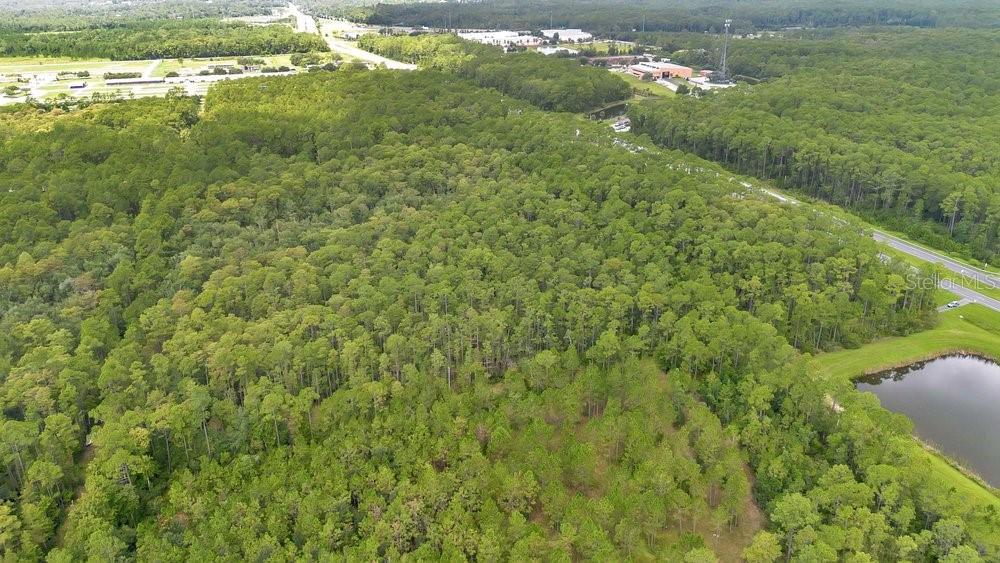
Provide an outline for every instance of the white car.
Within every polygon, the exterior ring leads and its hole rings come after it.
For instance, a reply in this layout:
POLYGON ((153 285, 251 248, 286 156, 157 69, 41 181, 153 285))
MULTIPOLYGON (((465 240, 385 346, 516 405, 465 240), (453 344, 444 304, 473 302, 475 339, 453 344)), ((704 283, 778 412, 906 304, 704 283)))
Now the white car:
POLYGON ((955 301, 949 302, 947 305, 948 308, 956 308, 961 305, 960 301, 955 301))

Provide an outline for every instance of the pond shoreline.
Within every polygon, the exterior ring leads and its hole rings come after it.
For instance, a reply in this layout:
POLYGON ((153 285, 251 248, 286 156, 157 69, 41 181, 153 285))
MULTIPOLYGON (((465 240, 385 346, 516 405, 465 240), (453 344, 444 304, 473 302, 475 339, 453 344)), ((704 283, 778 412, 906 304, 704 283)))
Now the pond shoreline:
POLYGON ((977 350, 959 349, 948 349, 950 350, 937 351, 921 356, 895 362, 891 362, 877 367, 869 368, 849 378, 851 382, 856 383, 860 380, 921 364, 925 364, 933 361, 951 357, 958 357, 973 358, 988 362, 1000 364, 1000 358, 995 357, 977 350))
MULTIPOLYGON (((884 405, 886 398, 880 393, 873 389, 880 385, 898 383, 923 371, 937 362, 951 360, 973 360, 995 368, 1000 367, 1000 363, 990 355, 977 351, 961 350, 951 350, 931 354, 927 354, 925 358, 908 362, 894 362, 892 367, 875 369, 871 368, 856 376, 849 378, 857 390, 876 394, 885 408, 914 420, 914 415, 898 404, 894 407, 884 405), (869 386, 864 390, 862 386, 869 386)), ((935 457, 996 497, 1000 498, 1000 488, 989 481, 967 460, 962 460, 958 453, 951 453, 940 447, 932 440, 923 435, 916 424, 910 436, 929 454, 935 457)), ((959 377, 958 373, 949 373, 939 373, 927 376, 939 379, 954 376, 959 377)))

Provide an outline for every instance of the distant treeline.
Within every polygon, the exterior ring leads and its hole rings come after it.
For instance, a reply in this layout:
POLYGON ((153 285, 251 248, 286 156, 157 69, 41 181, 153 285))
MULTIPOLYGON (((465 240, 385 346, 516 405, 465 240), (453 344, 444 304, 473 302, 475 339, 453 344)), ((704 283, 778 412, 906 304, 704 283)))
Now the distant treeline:
POLYGON ((496 2, 379 4, 367 19, 372 24, 466 28, 536 29, 554 27, 576 27, 599 33, 618 33, 634 31, 721 31, 726 18, 733 18, 736 31, 798 27, 832 27, 878 25, 893 25, 926 27, 951 26, 988 27, 1000 25, 1000 5, 992 0, 878 0, 874 2, 850 0, 835 3, 819 0, 767 0, 749 3, 736 0, 660 0, 639 4, 622 0, 572 2, 568 0, 501 0, 496 2))
POLYGON ((0 0, 0 31, 65 31, 95 28, 118 28, 141 20, 217 18, 247 16, 271 13, 273 8, 288 5, 283 0, 228 0, 224 2, 208 2, 200 0, 169 0, 150 2, 130 2, 86 3, 75 0, 35 0, 26 3, 20 0, 0 0))
MULTIPOLYGON (((749 89, 740 88, 701 99, 675 99, 632 108, 633 125, 662 145, 688 150, 753 175, 776 179, 781 184, 845 206, 941 248, 965 252, 991 262, 1000 259, 1000 91, 1000 32, 992 30, 870 30, 824 36, 735 41, 730 51, 730 67, 738 73, 762 77, 780 77, 749 89)), ((674 60, 698 63, 697 59, 718 60, 716 50, 685 49, 674 53, 674 60)), ((663 38, 661 45, 692 38, 663 38)))
POLYGON ((582 67, 574 61, 544 56, 533 53, 505 53, 500 49, 466 41, 452 35, 388 36, 367 35, 360 39, 360 46, 387 57, 418 64, 424 67, 448 71, 473 80, 479 85, 494 88, 547 110, 579 112, 631 97, 631 87, 620 78, 603 70, 590 67, 582 67))
POLYGON ((117 60, 193 57, 258 55, 294 52, 327 51, 328 47, 320 37, 311 34, 297 33, 288 27, 280 25, 252 26, 235 23, 224 23, 206 19, 173 21, 161 20, 132 23, 115 29, 93 29, 62 33, 46 33, 0 32, 0 56, 59 56, 107 58, 117 60))

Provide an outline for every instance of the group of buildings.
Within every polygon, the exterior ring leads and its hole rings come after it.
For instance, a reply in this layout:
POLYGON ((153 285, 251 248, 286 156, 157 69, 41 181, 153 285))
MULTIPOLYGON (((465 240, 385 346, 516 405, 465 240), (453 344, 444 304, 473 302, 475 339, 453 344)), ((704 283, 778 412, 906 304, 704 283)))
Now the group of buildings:
POLYGON ((730 81, 714 82, 710 78, 714 71, 709 70, 702 70, 695 72, 692 68, 668 62, 637 62, 626 67, 624 71, 640 79, 656 81, 667 86, 672 90, 677 91, 677 85, 681 83, 670 82, 671 78, 683 79, 689 87, 706 90, 727 88, 736 85, 730 81))
POLYGON ((692 68, 667 62, 642 62, 628 66, 627 72, 638 78, 643 79, 648 78, 654 80, 659 80, 673 78, 691 79, 694 73, 692 68))
MULTIPOLYGON (((607 67, 612 70, 627 73, 639 79, 659 82, 676 92, 682 83, 692 88, 711 89, 732 86, 728 83, 715 84, 708 79, 713 71, 706 70, 696 71, 692 68, 666 61, 656 61, 653 54, 619 54, 616 50, 615 54, 588 58, 591 64, 607 67)), ((542 55, 575 55, 580 52, 570 46, 593 41, 593 35, 580 29, 543 29, 536 34, 528 31, 492 30, 468 30, 457 32, 464 39, 511 50, 531 48, 542 55)))
POLYGON ((489 45, 502 47, 506 48, 511 47, 531 47, 540 45, 544 40, 527 32, 509 31, 501 30, 499 31, 463 31, 458 33, 459 37, 467 40, 489 45))
POLYGON ((535 35, 528 31, 490 30, 469 30, 457 32, 460 38, 484 44, 507 48, 518 47, 536 47, 550 43, 579 43, 593 40, 593 35, 580 29, 547 29, 541 31, 541 36, 535 35))

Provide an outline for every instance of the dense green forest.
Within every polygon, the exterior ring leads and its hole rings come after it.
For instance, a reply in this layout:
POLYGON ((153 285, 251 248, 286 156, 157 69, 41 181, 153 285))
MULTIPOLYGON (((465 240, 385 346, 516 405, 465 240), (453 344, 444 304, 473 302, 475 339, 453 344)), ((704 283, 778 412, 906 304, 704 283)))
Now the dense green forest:
MULTIPOLYGON (((500 0, 489 2, 379 3, 368 16, 368 22, 376 24, 463 28, 536 29, 555 27, 575 27, 602 34, 635 31, 721 31, 725 19, 732 18, 737 31, 794 27, 835 27, 874 25, 996 27, 1000 26, 1000 6, 992 0, 842 0, 835 2, 816 0, 655 0, 643 2, 620 0, 605 1, 587 0, 500 0)), ((328 0, 308 0, 310 7, 320 13, 335 12, 340 2, 328 0)))
MULTIPOLYGON (((634 127, 664 146, 686 149, 751 175, 776 179, 781 184, 850 208, 943 249, 959 251, 990 262, 1000 261, 1000 49, 1000 32, 981 30, 866 30, 735 41, 730 52, 731 67, 736 73, 771 79, 756 86, 745 86, 698 99, 686 97, 632 106, 634 127)), ((701 38, 685 35, 660 37, 659 44, 673 50, 675 61, 714 66, 718 54, 701 38)))
POLYGON ((127 2, 80 2, 76 0, 34 0, 27 2, 20 0, 0 0, 0 13, 4 16, 0 23, 0 31, 64 31, 94 28, 113 28, 141 21, 163 19, 183 19, 220 18, 269 14, 273 8, 286 6, 287 2, 280 0, 230 0, 211 2, 200 0, 134 0, 127 2))
POLYGON ((360 38, 358 46, 389 58, 415 63, 424 68, 448 71, 473 80, 479 85, 494 88, 548 110, 581 112, 630 98, 633 89, 621 78, 600 69, 580 66, 577 62, 525 52, 505 53, 499 48, 465 41, 451 34, 424 34, 412 36, 387 36, 371 34, 360 38))
POLYGON ((225 23, 209 19, 193 20, 154 20, 134 22, 118 27, 54 33, 0 32, 0 56, 45 56, 94 57, 124 60, 163 58, 260 55, 296 52, 325 51, 329 48, 319 36, 296 32, 284 25, 253 26, 235 23, 225 23))
POLYGON ((872 240, 827 216, 758 197, 712 165, 680 153, 633 146, 570 114, 549 113, 446 72, 343 71, 227 82, 212 90, 200 114, 198 100, 174 96, 91 106, 68 114, 23 108, 0 112, 0 207, 0 395, 6 475, 0 487, 0 550, 10 558, 203 560, 384 559, 643 559, 714 561, 717 554, 760 563, 788 555, 804 560, 977 560, 996 556, 998 515, 980 511, 916 464, 908 423, 852 392, 811 376, 801 352, 845 346, 926 326, 935 316, 932 296, 906 264, 882 261, 872 240), (746 538, 760 524, 754 503, 767 514, 766 529, 746 538), (846 400, 843 413, 829 405, 832 393, 846 400))

